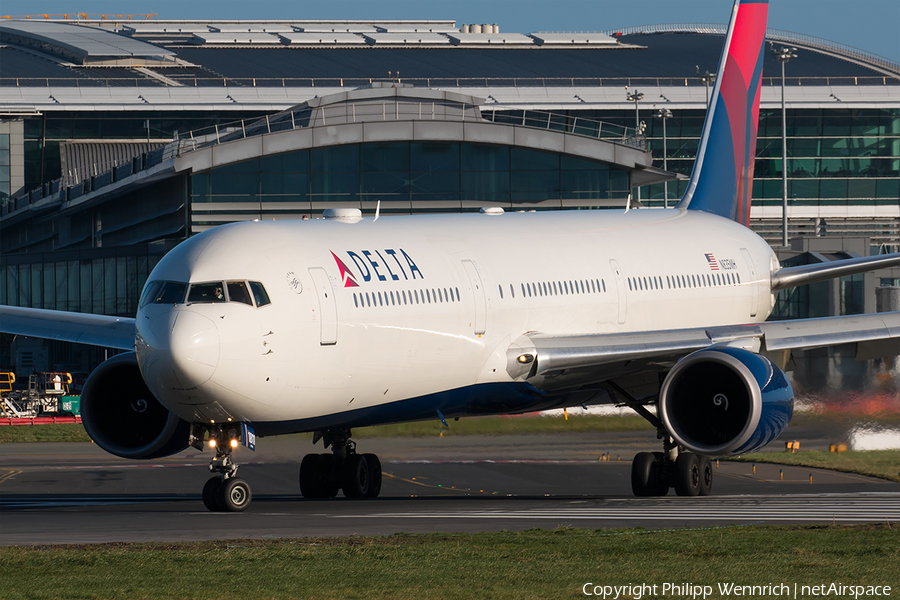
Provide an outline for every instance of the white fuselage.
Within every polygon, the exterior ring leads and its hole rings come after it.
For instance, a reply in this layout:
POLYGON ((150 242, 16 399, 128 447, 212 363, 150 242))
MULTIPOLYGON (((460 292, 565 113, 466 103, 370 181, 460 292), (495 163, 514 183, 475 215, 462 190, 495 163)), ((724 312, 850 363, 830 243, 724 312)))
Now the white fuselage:
POLYGON ((627 212, 589 211, 390 217, 349 222, 335 220, 247 222, 218 227, 190 239, 171 251, 152 272, 150 280, 189 282, 259 281, 272 302, 262 307, 238 302, 143 304, 137 316, 139 366, 151 390, 166 407, 188 421, 294 422, 282 431, 319 428, 327 416, 374 414, 379 407, 396 406, 365 422, 404 420, 404 402, 479 385, 509 383, 507 348, 525 333, 588 334, 663 330, 765 321, 771 311, 770 273, 779 266, 767 242, 737 223, 698 211, 645 209, 627 212))

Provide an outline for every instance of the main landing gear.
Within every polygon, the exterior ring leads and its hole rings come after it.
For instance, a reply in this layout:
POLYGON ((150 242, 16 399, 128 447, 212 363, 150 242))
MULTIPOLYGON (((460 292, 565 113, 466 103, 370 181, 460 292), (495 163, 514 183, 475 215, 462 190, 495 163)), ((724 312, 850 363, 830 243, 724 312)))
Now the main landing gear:
MULTIPOLYGON (((219 425, 208 429, 208 445, 214 449, 216 453, 209 466, 210 472, 218 474, 210 478, 203 487, 202 496, 203 502, 207 509, 213 512, 241 512, 248 508, 252 499, 252 492, 249 484, 243 479, 237 476, 238 467, 232 459, 232 452, 239 445, 240 432, 236 425, 225 426, 219 425)), ((191 445, 203 449, 202 432, 192 430, 191 445)))
POLYGON ((334 498, 341 489, 346 498, 376 498, 381 491, 382 477, 381 462, 375 454, 357 454, 356 445, 350 438, 350 430, 330 430, 325 432, 316 432, 312 443, 322 439, 326 450, 330 445, 333 452, 320 454, 307 454, 301 464, 299 478, 301 493, 306 498, 334 498))
POLYGON ((632 489, 635 496, 643 497, 667 495, 670 487, 674 487, 678 496, 706 496, 711 493, 713 474, 711 462, 708 457, 684 451, 679 452, 677 445, 672 442, 670 437, 666 434, 665 451, 653 453, 645 452, 638 453, 633 460, 631 477, 632 489))
POLYGON ((635 496, 642 497, 667 495, 670 487, 674 487, 678 496, 707 496, 712 492, 713 472, 710 459, 681 449, 668 433, 659 418, 647 410, 643 405, 614 382, 607 382, 607 389, 611 394, 619 397, 628 406, 657 428, 659 438, 663 439, 663 452, 641 452, 634 457, 631 476, 632 490, 635 496))

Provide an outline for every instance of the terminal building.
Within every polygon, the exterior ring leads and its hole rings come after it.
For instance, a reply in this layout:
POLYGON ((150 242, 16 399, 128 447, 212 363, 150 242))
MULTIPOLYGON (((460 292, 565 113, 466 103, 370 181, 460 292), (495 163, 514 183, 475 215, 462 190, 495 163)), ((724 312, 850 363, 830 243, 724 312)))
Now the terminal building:
MULTIPOLYGON (((671 25, 592 33, 502 33, 497 25, 459 25, 452 21, 201 21, 32 19, 2 21, 0 32, 0 303, 131 316, 148 273, 162 255, 181 240, 220 223, 253 219, 319 218, 328 207, 352 207, 374 215, 475 211, 487 206, 526 211, 670 205, 681 196, 694 161, 725 25, 671 25)), ((822 39, 769 30, 773 49, 796 48, 781 80, 781 64, 767 52, 750 225, 773 244, 788 264, 900 250, 900 64, 822 39), (782 91, 786 108, 789 246, 782 247, 782 91)), ((890 270, 799 289, 780 296, 777 316, 788 318, 875 311, 875 287, 900 283, 900 273, 890 270)), ((88 361, 61 344, 51 347, 51 362, 88 361)))

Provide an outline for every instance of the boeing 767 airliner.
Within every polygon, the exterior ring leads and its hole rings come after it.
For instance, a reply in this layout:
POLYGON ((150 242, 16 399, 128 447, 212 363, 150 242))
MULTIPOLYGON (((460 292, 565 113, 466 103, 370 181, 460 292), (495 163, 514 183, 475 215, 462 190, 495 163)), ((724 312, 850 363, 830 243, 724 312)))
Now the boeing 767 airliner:
POLYGON ((300 467, 300 489, 304 497, 376 497, 381 489, 381 465, 376 455, 357 452, 351 429, 383 423, 529 412, 548 408, 609 403, 628 405, 658 428, 663 452, 637 454, 632 466, 632 487, 636 495, 709 494, 713 480, 709 457, 743 454, 772 442, 792 417, 793 392, 784 372, 791 350, 855 342, 858 359, 900 354, 900 313, 768 322, 777 290, 900 263, 900 255, 853 259, 822 265, 782 268, 768 244, 748 228, 768 1, 736 0, 696 161, 685 195, 674 209, 570 211, 510 214, 488 206, 478 214, 364 218, 355 209, 327 211, 326 219, 225 224, 190 238, 168 253, 151 273, 134 319, 0 306, 2 331, 129 350, 103 363, 91 375, 81 396, 84 427, 97 445, 122 458, 155 459, 191 447, 215 449, 202 499, 210 510, 242 511, 250 505, 251 490, 231 457, 237 444, 255 445, 255 437, 312 431, 330 453, 306 455, 300 467))

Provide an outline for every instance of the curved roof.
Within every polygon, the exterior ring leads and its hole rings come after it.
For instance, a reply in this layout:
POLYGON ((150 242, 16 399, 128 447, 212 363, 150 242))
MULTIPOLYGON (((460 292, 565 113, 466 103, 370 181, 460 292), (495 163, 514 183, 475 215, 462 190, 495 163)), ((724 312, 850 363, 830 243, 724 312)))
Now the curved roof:
POLYGON ((10 43, 32 48, 40 52, 58 56, 79 64, 110 60, 137 59, 157 61, 171 59, 176 55, 173 51, 135 39, 97 28, 49 21, 31 20, 10 20, 0 23, 0 40, 10 43))
MULTIPOLYGON (((715 71, 724 36, 696 34, 623 35, 623 41, 644 47, 631 49, 533 48, 425 48, 405 49, 300 48, 294 49, 178 48, 178 56, 221 77, 354 78, 385 77, 388 71, 399 71, 403 79, 434 78, 680 78, 697 76, 697 68, 715 71)), ((858 77, 883 75, 871 68, 817 52, 804 52, 803 58, 787 63, 787 76, 792 77, 858 77)), ((770 72, 780 69, 779 64, 767 54, 764 68, 770 72)))
MULTIPOLYGON (((587 78, 698 78, 698 72, 715 71, 724 36, 717 32, 637 31, 616 37, 619 44, 579 45, 542 45, 536 42, 541 34, 530 35, 535 43, 528 45, 517 43, 476 46, 450 43, 450 34, 429 33, 446 36, 447 44, 405 47, 358 44, 352 46, 324 41, 307 46, 278 41, 277 33, 269 34, 273 43, 254 45, 234 42, 213 47, 197 44, 195 32, 189 33, 195 41, 173 41, 165 48, 129 37, 127 26, 114 33, 101 28, 57 23, 9 21, 0 25, 0 32, 11 45, 0 49, 0 78, 57 78, 56 86, 79 77, 64 65, 41 60, 60 49, 56 56, 80 57, 80 63, 89 68, 94 58, 160 55, 172 66, 174 57, 181 67, 165 69, 164 76, 172 80, 191 79, 187 85, 205 85, 202 80, 243 79, 256 79, 252 85, 282 85, 279 79, 382 79, 398 70, 405 81, 416 79, 516 78, 535 80, 531 85, 541 87, 553 84, 552 79, 587 78), (31 40, 50 39, 49 45, 23 47, 25 38, 8 39, 13 33, 31 40)), ((888 76, 900 82, 900 69, 894 73, 884 64, 845 52, 810 43, 786 67, 787 77, 863 78, 888 76)), ((767 54, 765 68, 770 73, 780 72, 779 64, 767 54)), ((122 74, 123 79, 146 79, 146 73, 130 71, 122 74)), ((87 68, 93 77, 102 70, 87 68)), ((222 35, 206 30, 205 36, 222 35)), ((302 34, 284 33, 291 38, 302 34)), ((680 26, 657 26, 672 29, 680 26)))
MULTIPOLYGON (((843 44, 837 43, 823 38, 776 29, 767 29, 766 38, 770 43, 777 42, 787 44, 796 45, 872 66, 882 68, 895 75, 900 75, 900 63, 866 51, 843 44)), ((677 33, 712 33, 724 36, 728 26, 722 24, 690 23, 688 24, 666 24, 631 27, 623 30, 606 32, 612 35, 620 36, 634 34, 677 33)))

